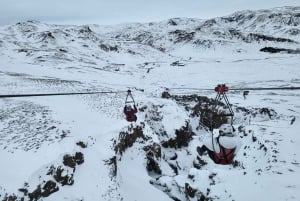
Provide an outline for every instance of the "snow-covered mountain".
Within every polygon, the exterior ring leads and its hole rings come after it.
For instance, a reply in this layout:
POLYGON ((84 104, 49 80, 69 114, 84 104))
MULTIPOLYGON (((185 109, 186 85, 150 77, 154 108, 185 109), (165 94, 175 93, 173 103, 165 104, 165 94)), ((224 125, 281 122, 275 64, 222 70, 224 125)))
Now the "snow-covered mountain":
MULTIPOLYGON (((300 87, 299 55, 300 31, 300 7, 284 7, 266 10, 242 11, 230 15, 207 20, 183 18, 175 18, 160 22, 127 24, 111 26, 90 25, 82 26, 51 25, 35 21, 29 21, 0 27, 0 84, 1 94, 49 93, 99 91, 108 93, 74 96, 0 98, 0 156, 1 160, 0 183, 0 200, 83 200, 87 201, 100 200, 244 200, 300 200, 300 184, 297 179, 300 173, 299 156, 299 139, 300 119, 299 90, 253 91, 244 99, 242 90, 230 90, 248 87, 300 87), (212 109, 215 85, 225 82, 229 87, 228 96, 234 111, 234 125, 242 141, 242 147, 231 166, 215 165, 207 155, 199 156, 196 150, 211 134, 203 123, 205 111, 212 109), (127 89, 131 89, 138 106, 138 122, 127 123, 122 112, 127 89)), ((218 119, 219 125, 226 123, 225 119, 218 119)), ((220 110, 227 110, 220 105, 220 110)))

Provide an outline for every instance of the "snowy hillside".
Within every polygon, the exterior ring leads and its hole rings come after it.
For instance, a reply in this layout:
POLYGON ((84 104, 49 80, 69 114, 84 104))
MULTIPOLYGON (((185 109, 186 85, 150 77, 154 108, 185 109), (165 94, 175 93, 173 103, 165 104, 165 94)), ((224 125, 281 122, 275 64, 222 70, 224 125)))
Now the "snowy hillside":
POLYGON ((300 149, 299 131, 300 127, 300 90, 251 90, 247 97, 243 98, 243 90, 230 90, 244 88, 262 88, 300 87, 300 7, 284 7, 266 10, 242 11, 226 16, 207 20, 183 18, 173 18, 161 22, 126 24, 111 26, 92 25, 80 26, 53 25, 35 21, 28 21, 0 27, 0 94, 19 94, 99 91, 104 93, 86 95, 0 98, 0 157, 1 161, 0 182, 0 200, 54 200, 83 201, 106 200, 140 201, 153 200, 218 200, 222 201, 273 200, 300 200, 300 149), (202 123, 204 111, 211 109, 215 96, 214 87, 224 82, 229 88, 228 97, 234 111, 234 126, 243 144, 232 165, 223 166, 215 164, 207 155, 199 156, 196 150, 211 133, 202 123), (127 89, 131 89, 138 107, 137 122, 129 123, 124 119, 123 110, 127 89))

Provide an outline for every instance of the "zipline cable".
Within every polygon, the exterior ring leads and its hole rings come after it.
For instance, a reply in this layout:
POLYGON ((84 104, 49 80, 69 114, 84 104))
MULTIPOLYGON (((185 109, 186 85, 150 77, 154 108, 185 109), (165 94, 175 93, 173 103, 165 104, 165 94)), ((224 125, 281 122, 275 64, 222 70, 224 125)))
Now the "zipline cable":
POLYGON ((97 94, 103 94, 116 93, 114 94, 121 93, 127 93, 127 91, 97 91, 93 92, 77 92, 65 93, 54 93, 36 94, 10 94, 0 95, 0 98, 10 98, 27 97, 31 97, 48 96, 61 96, 76 95, 80 95, 97 94))
MULTIPOLYGON (((250 87, 248 88, 230 88, 230 91, 243 91, 250 90, 248 91, 265 90, 300 90, 300 87, 250 87)), ((205 88, 165 88, 168 89, 174 89, 181 90, 179 89, 186 90, 197 90, 201 91, 201 90, 205 91, 214 90, 212 87, 211 89, 205 88)))
POLYGON ((257 88, 253 87, 255 88, 230 88, 231 91, 238 91, 253 90, 299 90, 300 88, 300 87, 260 87, 262 88, 258 87, 257 88))
MULTIPOLYGON (((98 94, 118 93, 126 93, 129 91, 97 91, 93 92, 79 92, 59 93, 55 93, 35 94, 6 94, 0 95, 0 98, 11 98, 26 97, 30 97, 49 96, 59 96, 78 95, 98 94)), ((250 90, 248 91, 263 90, 300 90, 300 87, 271 87, 269 88, 265 87, 261 88, 257 87, 257 88, 252 87, 254 88, 248 87, 250 88, 232 88, 229 90, 234 91, 243 91, 250 90)), ((206 90, 206 91, 210 90, 214 90, 215 89, 199 88, 166 88, 169 89, 180 89, 187 90, 185 89, 196 90, 206 90)), ((145 90, 137 89, 135 90, 139 91, 143 91, 145 90)))

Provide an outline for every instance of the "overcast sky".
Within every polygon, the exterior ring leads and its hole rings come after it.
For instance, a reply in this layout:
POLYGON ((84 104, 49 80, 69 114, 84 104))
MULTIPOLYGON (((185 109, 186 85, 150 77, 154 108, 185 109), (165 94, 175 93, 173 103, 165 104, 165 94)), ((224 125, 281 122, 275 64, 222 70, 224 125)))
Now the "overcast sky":
POLYGON ((223 16, 239 10, 245 10, 249 9, 253 10, 285 6, 300 6, 300 0, 0 0, 0 25, 9 24, 27 20, 36 20, 48 23, 61 24, 117 24, 127 22, 145 22, 165 20, 174 17, 192 17, 206 19, 218 16, 223 16))

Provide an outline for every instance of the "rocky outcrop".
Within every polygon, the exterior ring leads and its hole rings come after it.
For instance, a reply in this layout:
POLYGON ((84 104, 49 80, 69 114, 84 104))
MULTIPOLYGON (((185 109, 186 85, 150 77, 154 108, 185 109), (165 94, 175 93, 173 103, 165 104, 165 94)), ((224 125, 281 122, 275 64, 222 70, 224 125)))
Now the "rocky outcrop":
POLYGON ((260 49, 261 52, 275 53, 279 53, 294 54, 300 54, 300 49, 288 49, 284 48, 270 47, 265 47, 260 49))
POLYGON ((159 144, 155 143, 154 143, 151 145, 146 146, 143 148, 146 153, 147 162, 146 167, 147 171, 149 172, 153 172, 160 175, 162 172, 159 163, 160 158, 161 160, 161 146, 159 144))
POLYGON ((23 185, 25 186, 17 190, 24 196, 18 196, 14 194, 10 195, 6 194, 3 199, 3 201, 20 201, 24 200, 35 201, 41 200, 43 198, 47 197, 56 192, 62 187, 66 185, 73 185, 75 181, 74 180, 74 176, 75 170, 77 165, 80 165, 84 163, 84 155, 80 152, 76 152, 73 156, 68 154, 64 155, 62 165, 57 166, 51 165, 48 169, 46 175, 40 175, 40 179, 49 177, 49 179, 42 180, 33 190, 30 190, 28 182, 23 185))
POLYGON ((122 155, 125 151, 128 148, 132 147, 134 143, 135 143, 137 139, 142 138, 143 140, 147 140, 147 138, 143 133, 143 125, 139 126, 133 127, 129 127, 128 131, 124 131, 120 132, 118 140, 117 139, 114 143, 114 149, 116 154, 118 154, 122 155))
POLYGON ((192 138, 192 131, 189 122, 186 122, 186 125, 181 127, 180 129, 176 129, 175 132, 176 137, 174 138, 172 138, 167 141, 162 142, 162 146, 166 148, 168 147, 173 148, 179 148, 188 146, 189 143, 192 138))

